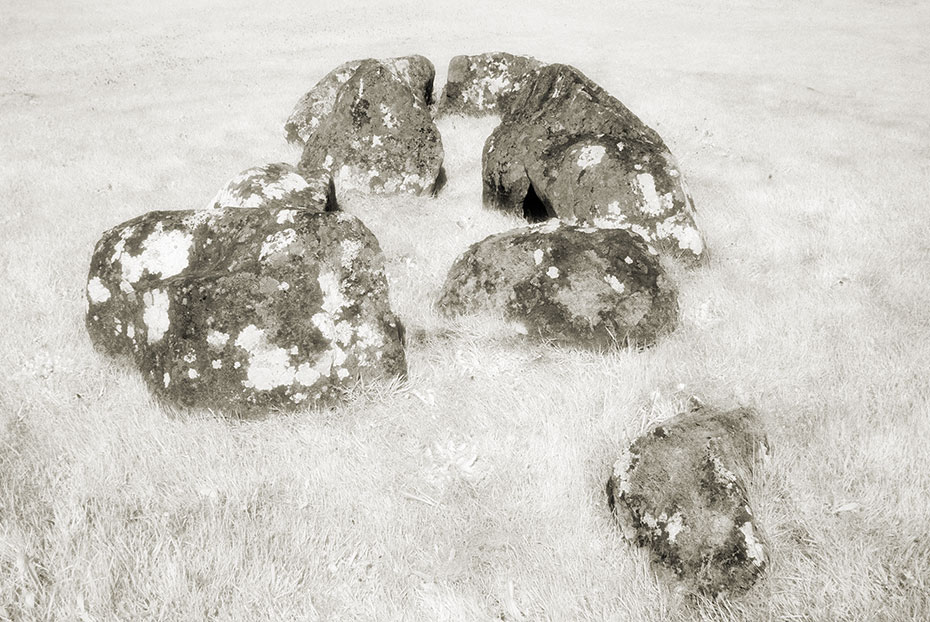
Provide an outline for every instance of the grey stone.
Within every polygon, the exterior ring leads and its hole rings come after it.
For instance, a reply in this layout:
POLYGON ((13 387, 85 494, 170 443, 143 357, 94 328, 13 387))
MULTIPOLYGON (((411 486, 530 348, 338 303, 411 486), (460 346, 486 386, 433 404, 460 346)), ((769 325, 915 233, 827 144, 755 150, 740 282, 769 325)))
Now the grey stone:
POLYGON ((542 67, 525 76, 523 88, 513 93, 501 123, 486 140, 483 153, 483 195, 486 206, 512 212, 534 221, 557 217, 580 223, 627 229, 641 236, 663 255, 673 257, 687 265, 699 264, 704 254, 704 239, 695 224, 693 202, 687 191, 679 167, 661 138, 622 104, 572 66, 555 64, 542 67))
POLYGON ((336 399, 359 382, 406 374, 402 326, 390 309, 382 255, 376 239, 358 219, 343 212, 315 212, 303 209, 219 208, 215 209, 149 212, 107 231, 96 245, 88 275, 86 325, 94 346, 108 354, 131 360, 141 371, 150 389, 163 400, 183 406, 213 408, 232 413, 299 408, 336 399))
POLYGON ((680 414, 658 425, 632 443, 616 462, 607 487, 608 500, 623 532, 634 543, 648 547, 657 562, 674 572, 688 589, 708 595, 738 595, 751 587, 766 567, 768 556, 767 546, 749 503, 747 491, 757 459, 768 454, 768 442, 756 413, 749 408, 722 412, 694 405, 689 412, 680 414))
POLYGON ((623 230, 573 226, 553 221, 491 236, 475 244, 456 260, 449 272, 437 303, 438 308, 447 315, 468 314, 484 311, 501 312, 506 318, 524 325, 528 334, 558 343, 597 349, 629 344, 643 346, 652 344, 658 335, 674 328, 677 322, 677 293, 654 256, 637 236, 623 230))
POLYGON ((500 113, 506 99, 521 88, 524 76, 529 72, 543 65, 538 60, 527 56, 518 56, 502 52, 494 52, 476 55, 462 55, 454 57, 449 64, 446 82, 438 103, 438 115, 458 114, 470 116, 481 116, 500 113))

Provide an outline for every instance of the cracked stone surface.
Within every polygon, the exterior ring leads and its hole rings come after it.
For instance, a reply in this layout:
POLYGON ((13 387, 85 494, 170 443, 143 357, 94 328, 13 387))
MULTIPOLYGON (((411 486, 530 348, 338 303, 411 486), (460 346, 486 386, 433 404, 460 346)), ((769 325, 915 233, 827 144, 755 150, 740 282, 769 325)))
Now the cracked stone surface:
POLYGON ((196 210, 150 212, 106 231, 95 247, 88 276, 86 325, 93 344, 101 351, 133 362, 141 371, 151 391, 164 400, 181 406, 213 408, 234 414, 273 409, 293 409, 336 399, 358 382, 406 374, 402 325, 390 309, 382 255, 376 237, 356 218, 345 213, 281 208, 217 208, 196 210))
POLYGON ((659 424, 635 441, 617 460, 607 486, 609 504, 625 536, 632 542, 649 548, 655 561, 674 572, 687 588, 711 596, 721 594, 736 595, 749 589, 765 569, 768 558, 767 546, 749 502, 747 491, 756 462, 768 454, 769 446, 757 414, 749 408, 723 412, 693 405, 691 410, 659 424))
POLYGON ((334 211, 338 209, 332 177, 329 172, 322 169, 314 171, 298 171, 295 166, 285 163, 273 163, 262 166, 246 169, 231 179, 208 204, 208 208, 241 207, 257 207, 295 209, 303 209, 313 211, 334 211))
POLYGON ((625 229, 637 233, 661 253, 689 265, 699 264, 704 254, 704 240, 694 221, 694 207, 678 165, 659 135, 618 101, 572 66, 556 64, 542 66, 523 77, 523 87, 511 95, 500 125, 489 136, 482 152, 484 205, 526 216, 531 222, 557 217, 582 224, 625 229))
POLYGON ((563 344, 597 349, 629 344, 640 346, 652 345, 659 334, 672 330, 677 322, 677 293, 654 256, 638 237, 624 230, 567 225, 555 220, 491 236, 471 246, 451 267, 436 306, 446 315, 467 314, 485 311, 500 312, 510 320, 524 325, 529 335, 563 344))
POLYGON ((332 174, 337 191, 352 189, 375 193, 407 192, 414 194, 435 193, 444 181, 443 161, 444 155, 440 133, 430 114, 434 73, 433 64, 423 56, 408 56, 382 60, 368 59, 346 63, 329 74, 299 101, 285 127, 290 141, 303 145, 304 149, 299 166, 301 170, 324 169, 332 174))
POLYGON ((450 62, 447 74, 447 80, 438 103, 438 115, 460 114, 470 116, 481 116, 500 113, 507 98, 522 87, 527 73, 542 66, 539 61, 531 57, 514 55, 502 52, 494 52, 476 55, 462 55, 454 57, 450 62))

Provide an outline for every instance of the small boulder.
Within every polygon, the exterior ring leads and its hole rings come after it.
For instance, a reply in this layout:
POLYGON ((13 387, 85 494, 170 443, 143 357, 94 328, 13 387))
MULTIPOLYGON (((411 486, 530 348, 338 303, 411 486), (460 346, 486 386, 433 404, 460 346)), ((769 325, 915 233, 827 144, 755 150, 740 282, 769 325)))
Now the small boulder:
POLYGON ((491 236, 473 245, 457 259, 450 270, 437 303, 438 308, 447 315, 466 314, 484 311, 498 311, 511 321, 524 324, 528 333, 563 344, 594 348, 608 348, 618 344, 651 345, 659 333, 671 330, 677 323, 677 294, 655 257, 638 237, 623 230, 566 225, 554 220, 549 222, 491 236))
POLYGON ((495 52, 476 55, 462 55, 454 57, 449 63, 447 79, 438 103, 438 115, 457 114, 471 116, 480 116, 501 113, 501 102, 522 87, 524 76, 529 72, 542 66, 538 60, 527 56, 518 56, 501 52, 495 52))
POLYGON ((721 412, 694 406, 690 412, 680 414, 656 426, 634 442, 615 464, 607 486, 608 501, 626 537, 636 544, 649 547, 654 559, 674 572, 689 589, 711 596, 722 594, 736 595, 750 588, 766 566, 768 555, 766 545, 749 504, 747 489, 757 458, 767 455, 768 443, 756 413, 748 408, 721 412))
POLYGON ((292 165, 285 163, 275 163, 246 169, 234 177, 222 188, 208 205, 208 208, 240 207, 258 207, 292 209, 303 209, 316 212, 325 211, 334 211, 338 209, 333 181, 329 172, 321 169, 316 171, 299 171, 292 165))
POLYGON ((557 217, 592 225, 632 230, 664 254, 692 266, 701 260, 704 250, 703 238, 694 222, 693 203, 676 162, 660 137, 622 104, 572 66, 554 64, 541 67, 524 77, 522 89, 513 93, 501 123, 486 140, 483 153, 483 193, 485 205, 522 215, 532 222, 557 217))
POLYGON ((311 116, 302 126, 313 130, 299 134, 304 142, 304 149, 299 166, 301 170, 324 169, 332 173, 338 190, 353 189, 376 193, 406 192, 417 194, 434 193, 445 178, 442 166, 444 154, 440 134, 430 115, 429 106, 434 71, 431 63, 423 57, 415 56, 383 61, 369 59, 360 62, 335 92, 332 105, 311 107, 314 115, 323 110, 327 113, 322 116, 311 116))
POLYGON ((300 209, 220 208, 216 209, 150 212, 107 231, 96 245, 88 275, 86 325, 95 347, 110 355, 131 357, 154 393, 169 402, 184 406, 214 408, 234 413, 272 409, 292 409, 334 399, 360 381, 406 374, 402 326, 390 309, 382 256, 377 240, 357 218, 343 212, 316 212, 300 209))

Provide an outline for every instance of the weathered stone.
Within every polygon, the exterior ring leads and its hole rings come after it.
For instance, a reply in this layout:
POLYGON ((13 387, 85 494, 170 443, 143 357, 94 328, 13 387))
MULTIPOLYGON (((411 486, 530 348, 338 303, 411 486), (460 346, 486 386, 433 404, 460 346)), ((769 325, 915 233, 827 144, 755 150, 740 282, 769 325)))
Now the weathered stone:
POLYGON ((376 193, 408 192, 418 194, 435 192, 443 179, 442 162, 444 157, 440 134, 422 97, 416 97, 409 85, 413 72, 398 61, 392 65, 374 60, 367 60, 362 62, 338 91, 331 111, 307 138, 299 169, 324 169, 332 172, 337 190, 356 189, 376 193))
POLYGON ((107 231, 96 245, 88 277, 86 325, 93 343, 106 354, 131 356, 154 393, 172 403, 236 412, 296 408, 335 398, 359 381, 406 374, 402 325, 390 310, 382 255, 376 239, 358 219, 343 212, 316 212, 300 209, 223 208, 219 209, 150 212, 107 231))
POLYGON ((695 406, 691 410, 662 423, 635 441, 616 463, 607 487, 609 503, 625 535, 633 542, 648 547, 656 560, 673 571, 689 589, 709 595, 741 593, 752 585, 766 566, 768 555, 766 546, 749 504, 747 489, 757 457, 768 455, 768 442, 755 412, 749 409, 719 412, 695 406))
POLYGON ((522 88, 511 95, 502 121, 485 142, 483 154, 484 205, 523 215, 533 222, 556 216, 602 227, 613 227, 632 230, 665 255, 677 258, 690 265, 700 262, 705 244, 694 222, 693 204, 677 164, 659 135, 608 93, 571 66, 555 64, 543 66, 524 77, 522 88))
POLYGON ((542 63, 531 57, 514 55, 500 52, 466 56, 462 55, 454 57, 449 64, 447 79, 438 103, 438 115, 458 114, 473 116, 480 116, 501 113, 500 103, 513 93, 520 90, 525 75, 532 70, 541 67, 542 63))
POLYGON ((381 59, 364 59, 351 61, 344 63, 329 73, 298 101, 285 125, 285 131, 288 142, 304 145, 309 137, 332 112, 340 89, 354 74, 363 63, 370 61, 377 62, 388 68, 391 74, 407 86, 420 106, 426 108, 431 105, 435 69, 428 59, 419 55, 381 59))
POLYGON ((561 343, 593 348, 605 348, 620 344, 650 345, 658 334, 672 329, 677 323, 677 294, 656 259, 637 236, 623 230, 565 225, 556 220, 491 236, 470 247, 451 267, 437 304, 445 314, 467 314, 482 311, 498 311, 512 321, 524 324, 528 333, 561 343))
POLYGON ((241 207, 259 207, 277 209, 303 209, 313 211, 334 211, 338 209, 333 181, 329 172, 322 169, 315 171, 299 171, 292 165, 285 163, 275 163, 257 167, 249 168, 235 176, 217 194, 207 208, 241 207))

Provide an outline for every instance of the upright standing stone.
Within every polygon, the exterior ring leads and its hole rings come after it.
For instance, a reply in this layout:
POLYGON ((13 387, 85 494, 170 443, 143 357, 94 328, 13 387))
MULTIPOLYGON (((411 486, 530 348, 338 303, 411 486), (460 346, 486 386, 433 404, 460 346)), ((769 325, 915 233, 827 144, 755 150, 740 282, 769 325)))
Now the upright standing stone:
POLYGON ((524 83, 524 76, 532 70, 541 67, 542 63, 531 57, 514 55, 500 52, 467 56, 463 55, 453 57, 449 64, 446 84, 439 99, 438 108, 438 115, 458 114, 472 116, 499 114, 502 110, 502 103, 514 93, 520 90, 524 83))

